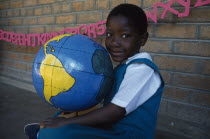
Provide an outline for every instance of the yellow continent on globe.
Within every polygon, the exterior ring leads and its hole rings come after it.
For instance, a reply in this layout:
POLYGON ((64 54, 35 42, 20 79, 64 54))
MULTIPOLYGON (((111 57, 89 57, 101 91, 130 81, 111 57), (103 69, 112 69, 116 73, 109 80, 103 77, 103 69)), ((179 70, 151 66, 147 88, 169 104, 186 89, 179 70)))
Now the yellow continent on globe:
POLYGON ((50 101, 50 98, 70 89, 74 84, 75 83, 75 79, 70 75, 67 73, 59 59, 58 59, 53 55, 46 52, 47 51, 47 47, 51 47, 51 51, 54 52, 54 51, 53 47, 49 46, 48 45, 49 42, 54 41, 59 42, 60 40, 61 39, 66 36, 72 36, 72 34, 66 34, 62 35, 55 37, 47 42, 44 46, 45 59, 42 62, 40 68, 40 73, 44 81, 44 94, 46 101, 52 104, 50 101))

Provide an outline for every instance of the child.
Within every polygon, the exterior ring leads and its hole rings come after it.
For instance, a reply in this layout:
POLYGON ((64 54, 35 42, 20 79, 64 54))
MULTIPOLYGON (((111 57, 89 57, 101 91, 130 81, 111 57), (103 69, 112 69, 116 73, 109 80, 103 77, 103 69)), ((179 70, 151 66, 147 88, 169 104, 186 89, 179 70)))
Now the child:
POLYGON ((107 49, 110 54, 113 61, 121 63, 115 68, 115 79, 112 90, 108 97, 105 99, 105 103, 103 107, 80 116, 69 118, 56 117, 47 119, 40 124, 44 127, 38 132, 38 138, 45 139, 99 139, 103 138, 108 139, 137 139, 144 138, 149 139, 154 138, 154 136, 157 114, 162 92, 164 87, 164 83, 157 67, 152 62, 150 55, 147 53, 139 53, 140 48, 146 43, 148 37, 147 28, 147 19, 145 13, 140 7, 130 4, 121 4, 113 9, 108 16, 106 26, 107 27, 105 44, 107 49))

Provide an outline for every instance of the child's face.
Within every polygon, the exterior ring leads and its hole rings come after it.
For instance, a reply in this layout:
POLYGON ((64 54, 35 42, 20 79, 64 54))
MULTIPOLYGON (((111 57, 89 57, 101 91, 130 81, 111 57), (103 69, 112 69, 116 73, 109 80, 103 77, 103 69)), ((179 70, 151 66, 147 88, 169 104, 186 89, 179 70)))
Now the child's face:
POLYGON ((111 56, 113 61, 117 62, 121 62, 128 59, 128 57, 130 57, 139 52, 139 51, 141 44, 141 39, 134 27, 128 25, 128 20, 126 17, 122 16, 113 16, 107 22, 106 39, 105 44, 107 49, 111 56))

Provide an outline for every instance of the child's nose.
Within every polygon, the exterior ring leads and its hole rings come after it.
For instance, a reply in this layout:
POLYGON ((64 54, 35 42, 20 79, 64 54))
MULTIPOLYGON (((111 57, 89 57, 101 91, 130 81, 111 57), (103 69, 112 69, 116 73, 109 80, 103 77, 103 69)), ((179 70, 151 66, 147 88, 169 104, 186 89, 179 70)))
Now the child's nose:
POLYGON ((116 37, 113 37, 112 40, 112 45, 115 46, 120 46, 120 40, 121 42, 120 38, 116 37))

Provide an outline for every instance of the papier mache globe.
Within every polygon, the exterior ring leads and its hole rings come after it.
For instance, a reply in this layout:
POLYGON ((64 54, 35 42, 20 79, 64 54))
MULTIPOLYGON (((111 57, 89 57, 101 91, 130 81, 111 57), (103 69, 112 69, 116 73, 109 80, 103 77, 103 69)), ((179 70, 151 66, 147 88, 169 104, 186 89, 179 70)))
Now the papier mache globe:
POLYGON ((36 90, 39 96, 46 102, 52 106, 65 111, 75 111, 84 110, 90 108, 94 106, 103 100, 106 95, 110 92, 112 86, 113 78, 113 68, 112 63, 106 49, 91 38, 90 37, 78 34, 63 34, 65 35, 60 35, 49 40, 45 45, 41 47, 34 60, 33 64, 32 73, 33 83, 36 90))

